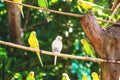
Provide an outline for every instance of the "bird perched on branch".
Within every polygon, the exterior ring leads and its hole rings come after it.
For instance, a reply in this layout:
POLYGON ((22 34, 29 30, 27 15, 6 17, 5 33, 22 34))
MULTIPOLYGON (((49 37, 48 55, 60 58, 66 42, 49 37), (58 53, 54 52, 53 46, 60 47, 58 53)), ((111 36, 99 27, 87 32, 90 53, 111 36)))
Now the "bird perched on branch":
MULTIPOLYGON (((38 0, 38 5, 42 8, 46 8, 47 9, 48 8, 48 4, 47 0, 38 0)), ((47 18, 48 14, 48 12, 44 11, 42 11, 45 17, 47 18)))
POLYGON ((34 76, 34 72, 32 71, 31 70, 28 74, 28 77, 27 75, 26 80, 35 80, 34 76))
POLYGON ((92 7, 97 7, 101 9, 104 9, 104 7, 97 5, 93 3, 82 0, 78 0, 77 3, 77 4, 87 11, 90 9, 94 8, 92 7))
MULTIPOLYGON (((61 36, 57 36, 56 38, 52 43, 52 52, 55 53, 55 52, 60 53, 62 49, 63 46, 62 41, 62 37, 61 36)), ((56 55, 54 58, 54 65, 56 65, 57 57, 56 55)))
POLYGON ((84 73, 82 76, 82 80, 88 80, 88 78, 86 74, 84 73))
POLYGON ((81 42, 83 46, 83 50, 84 50, 86 54, 92 57, 95 57, 95 52, 93 48, 90 44, 89 42, 88 44, 88 41, 84 39, 81 39, 81 42))
MULTIPOLYGON (((28 37, 28 42, 31 48, 34 48, 39 49, 39 45, 38 41, 36 37, 36 32, 34 31, 33 30, 30 34, 29 39, 28 37)), ((41 60, 40 54, 41 53, 37 52, 36 53, 38 57, 42 67, 43 67, 42 58, 41 60)))
MULTIPOLYGON (((20 12, 23 18, 24 18, 23 7, 22 5, 16 4, 19 9, 20 12)), ((22 3, 22 0, 12 0, 17 3, 22 3)))
POLYGON ((70 80, 70 79, 67 73, 63 73, 62 76, 62 80, 70 80))
POLYGON ((99 78, 97 73, 96 72, 92 72, 92 80, 100 80, 100 78, 99 78))

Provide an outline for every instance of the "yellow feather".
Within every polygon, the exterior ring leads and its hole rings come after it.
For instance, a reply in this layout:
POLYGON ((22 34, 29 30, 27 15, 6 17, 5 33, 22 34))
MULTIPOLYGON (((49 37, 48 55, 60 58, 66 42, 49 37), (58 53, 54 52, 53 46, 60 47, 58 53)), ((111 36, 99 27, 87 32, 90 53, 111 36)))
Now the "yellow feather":
MULTIPOLYGON (((34 48, 39 49, 39 45, 38 41, 36 37, 36 33, 37 32, 33 31, 30 33, 30 37, 28 38, 28 42, 31 48, 34 48)), ((38 57, 42 67, 43 67, 43 64, 41 59, 40 54, 41 53, 37 52, 36 53, 38 57)))
POLYGON ((86 11, 92 8, 92 5, 91 5, 87 3, 83 0, 79 0, 77 1, 78 5, 82 6, 82 8, 86 10, 86 11))
POLYGON ((28 77, 27 75, 26 80, 35 80, 34 73, 32 70, 30 73, 29 71, 28 77))
POLYGON ((100 80, 100 78, 99 78, 97 73, 96 72, 92 72, 92 80, 100 80))
MULTIPOLYGON (((23 18, 24 18, 23 7, 22 5, 16 4, 19 9, 19 11, 20 11, 23 18)), ((22 3, 22 0, 12 0, 17 3, 22 3)))
POLYGON ((90 44, 91 43, 86 42, 88 41, 84 39, 81 39, 81 43, 83 44, 83 49, 87 55, 90 55, 91 57, 95 57, 95 52, 93 48, 90 44))

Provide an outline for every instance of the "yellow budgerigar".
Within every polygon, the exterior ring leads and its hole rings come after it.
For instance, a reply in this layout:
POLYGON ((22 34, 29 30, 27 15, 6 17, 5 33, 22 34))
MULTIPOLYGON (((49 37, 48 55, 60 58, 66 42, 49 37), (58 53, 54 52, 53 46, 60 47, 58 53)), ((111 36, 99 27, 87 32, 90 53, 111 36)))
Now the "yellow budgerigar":
POLYGON ((100 6, 90 2, 83 0, 78 0, 77 3, 79 5, 84 9, 87 11, 90 9, 94 8, 92 7, 97 7, 101 9, 104 9, 104 7, 100 6))
MULTIPOLYGON (((28 37, 28 42, 31 48, 34 48, 39 49, 39 45, 38 41, 36 37, 36 32, 34 31, 33 30, 30 34, 29 39, 28 37)), ((42 67, 43 67, 42 58, 41 60, 40 54, 41 53, 37 52, 36 53, 38 57, 42 67)))
POLYGON ((96 72, 92 72, 92 80, 100 80, 100 78, 99 78, 97 73, 96 72))
POLYGON ((35 72, 31 71, 28 73, 28 77, 27 75, 26 80, 35 80, 34 73, 35 72))
POLYGON ((79 5, 84 9, 87 11, 88 10, 93 7, 91 6, 93 5, 91 5, 87 3, 82 0, 78 0, 77 3, 79 5))
MULTIPOLYGON (((22 5, 16 4, 20 11, 23 18, 24 18, 23 7, 22 5)), ((12 0, 17 3, 22 3, 22 0, 12 0)))
POLYGON ((67 73, 63 73, 62 76, 62 80, 70 80, 70 79, 67 73))
POLYGON ((86 54, 92 57, 95 57, 95 52, 93 48, 90 44, 91 43, 87 43, 89 42, 85 39, 81 39, 81 42, 83 46, 83 50, 84 50, 86 54))

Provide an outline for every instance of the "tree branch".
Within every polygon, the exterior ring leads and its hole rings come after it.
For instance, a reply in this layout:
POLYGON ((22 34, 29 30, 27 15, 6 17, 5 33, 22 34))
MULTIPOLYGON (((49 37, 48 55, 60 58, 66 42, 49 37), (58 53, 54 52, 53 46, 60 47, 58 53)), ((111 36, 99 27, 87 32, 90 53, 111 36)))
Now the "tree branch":
MULTIPOLYGON (((39 10, 43 10, 49 12, 55 13, 58 14, 70 16, 81 18, 83 15, 75 14, 66 12, 62 12, 50 9, 44 8, 42 8, 38 7, 25 4, 18 3, 12 2, 14 1, 5 0, 5 1, 13 4, 17 4, 31 8, 33 8, 39 10)), ((112 24, 120 25, 120 23, 118 23, 110 21, 111 25, 112 24)), ((98 21, 107 22, 109 21, 98 19, 97 18, 98 21)))
POLYGON ((38 52, 39 50, 40 54, 44 54, 54 56, 62 57, 74 59, 83 60, 87 60, 95 62, 100 62, 98 63, 105 62, 118 63, 120 63, 120 61, 111 60, 107 60, 98 58, 86 57, 78 56, 65 54, 61 53, 62 54, 56 53, 55 53, 47 51, 37 49, 33 48, 27 47, 20 45, 8 42, 2 41, 0 39, 0 44, 3 44, 4 45, 13 47, 25 50, 34 52, 38 52))
POLYGON ((111 11, 115 11, 114 10, 116 7, 120 2, 120 0, 116 0, 113 5, 111 9, 111 11))
POLYGON ((111 20, 118 10, 120 6, 120 3, 119 3, 114 10, 112 14, 109 19, 104 28, 106 28, 111 20))

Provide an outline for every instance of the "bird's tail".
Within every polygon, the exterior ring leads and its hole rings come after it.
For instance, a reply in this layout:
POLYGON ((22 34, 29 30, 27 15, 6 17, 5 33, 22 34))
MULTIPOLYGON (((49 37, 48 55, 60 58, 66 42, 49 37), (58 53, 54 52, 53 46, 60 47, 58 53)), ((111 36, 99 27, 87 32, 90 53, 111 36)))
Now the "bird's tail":
POLYGON ((40 53, 38 52, 36 52, 37 55, 40 63, 41 63, 42 68, 43 67, 43 63, 41 57, 40 58, 40 53))
POLYGON ((17 5, 23 18, 24 18, 23 7, 24 6, 18 5, 17 5))
POLYGON ((54 65, 56 65, 57 57, 56 55, 54 58, 54 65))

